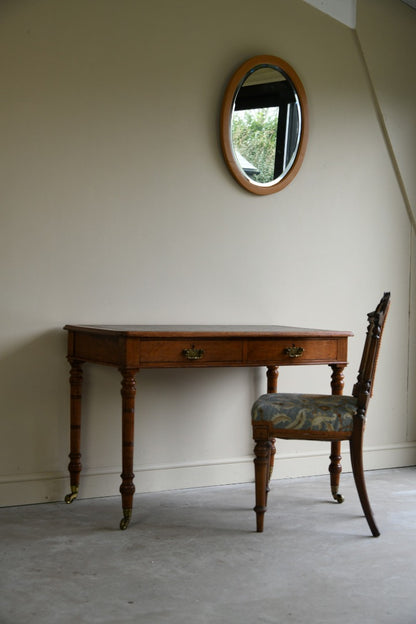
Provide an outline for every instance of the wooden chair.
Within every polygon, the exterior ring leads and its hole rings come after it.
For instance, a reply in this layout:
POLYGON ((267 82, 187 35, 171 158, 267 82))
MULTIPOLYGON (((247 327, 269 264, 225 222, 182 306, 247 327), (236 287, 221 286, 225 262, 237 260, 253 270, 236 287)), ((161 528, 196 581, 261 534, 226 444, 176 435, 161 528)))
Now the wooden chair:
POLYGON ((266 508, 273 454, 273 438, 315 440, 332 442, 336 441, 349 440, 352 468, 356 486, 364 514, 374 538, 380 535, 372 513, 367 493, 364 476, 362 450, 367 407, 373 390, 374 378, 383 329, 390 302, 390 293, 385 293, 375 311, 368 314, 368 323, 367 334, 357 380, 351 396, 271 393, 261 396, 254 404, 252 410, 253 437, 256 443, 255 450, 255 478, 257 531, 262 532, 266 508))

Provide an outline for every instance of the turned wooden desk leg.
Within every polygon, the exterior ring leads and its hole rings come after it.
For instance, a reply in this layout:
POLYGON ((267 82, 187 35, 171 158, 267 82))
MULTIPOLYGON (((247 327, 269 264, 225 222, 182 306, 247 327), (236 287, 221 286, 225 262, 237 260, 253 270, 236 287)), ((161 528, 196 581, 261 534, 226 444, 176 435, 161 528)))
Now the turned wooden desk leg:
MULTIPOLYGON (((277 384, 279 372, 279 366, 268 366, 267 369, 267 393, 277 393, 277 384)), ((267 493, 270 489, 270 481, 272 477, 274 467, 275 455, 276 453, 275 438, 271 438, 270 458, 267 491, 267 493)))
MULTIPOLYGON (((333 497, 338 503, 342 503, 344 501, 344 497, 339 492, 339 488, 340 476, 342 471, 341 458, 342 460, 341 451, 341 441, 331 442, 331 449, 329 470, 330 474, 331 492, 333 497)), ((331 381, 332 395, 342 395, 344 386, 344 376, 343 374, 344 366, 340 365, 331 365, 332 371, 331 381)))
POLYGON ((123 517, 120 523, 120 529, 125 530, 128 526, 131 518, 133 506, 133 496, 135 491, 133 467, 134 457, 134 427, 135 405, 136 386, 135 377, 137 370, 129 369, 120 369, 122 376, 121 388, 122 402, 122 472, 121 476, 122 480, 120 491, 122 498, 123 517))
POLYGON ((65 496, 65 502, 68 504, 72 503, 77 497, 79 490, 80 473, 82 469, 80 447, 82 390, 83 374, 82 368, 83 362, 72 358, 67 357, 71 365, 70 376, 70 452, 69 456, 70 460, 68 467, 70 478, 71 493, 65 496))

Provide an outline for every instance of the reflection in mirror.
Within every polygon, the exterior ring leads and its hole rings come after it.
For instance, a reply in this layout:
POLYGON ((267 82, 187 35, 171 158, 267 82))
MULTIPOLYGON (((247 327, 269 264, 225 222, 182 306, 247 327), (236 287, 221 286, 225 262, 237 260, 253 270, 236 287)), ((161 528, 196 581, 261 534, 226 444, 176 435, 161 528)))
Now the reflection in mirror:
POLYGON ((300 139, 300 126, 299 101, 296 93, 291 84, 281 72, 274 67, 267 66, 256 68, 246 79, 236 94, 232 115, 232 144, 235 155, 244 173, 257 183, 270 183, 284 175, 291 166, 300 139))
POLYGON ((237 71, 229 85, 225 95, 221 117, 221 141, 226 162, 237 181, 253 193, 264 194, 275 192, 287 185, 299 169, 306 143, 307 131, 307 111, 306 98, 302 84, 292 68, 279 58, 267 56, 260 56, 249 60, 237 71))

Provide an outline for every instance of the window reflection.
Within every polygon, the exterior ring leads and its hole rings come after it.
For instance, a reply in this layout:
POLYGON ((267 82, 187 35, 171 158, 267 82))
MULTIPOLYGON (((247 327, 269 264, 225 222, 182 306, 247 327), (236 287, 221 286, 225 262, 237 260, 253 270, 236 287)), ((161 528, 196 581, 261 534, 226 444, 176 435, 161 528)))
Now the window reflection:
POLYGON ((295 91, 291 83, 283 73, 271 66, 260 66, 252 70, 239 89, 235 97, 232 118, 232 143, 236 158, 246 176, 258 184, 272 183, 284 176, 292 164, 297 151, 300 134, 300 121, 299 102, 295 91))

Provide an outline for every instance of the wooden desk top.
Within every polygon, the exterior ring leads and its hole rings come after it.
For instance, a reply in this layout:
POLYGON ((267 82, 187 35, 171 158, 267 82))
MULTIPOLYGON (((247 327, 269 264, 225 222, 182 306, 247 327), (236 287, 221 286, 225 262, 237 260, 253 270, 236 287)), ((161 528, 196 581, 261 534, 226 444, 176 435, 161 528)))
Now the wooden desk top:
POLYGON ((256 366, 347 363, 347 341, 352 332, 263 325, 79 325, 66 325, 64 329, 68 331, 68 355, 70 359, 128 368, 202 367, 241 366, 256 366))
POLYGON ((302 328, 288 326, 270 325, 134 325, 113 325, 65 325, 64 330, 84 333, 125 335, 139 337, 169 338, 192 337, 235 337, 239 338, 258 337, 285 337, 289 338, 312 337, 346 337, 354 335, 349 331, 344 331, 302 328))

